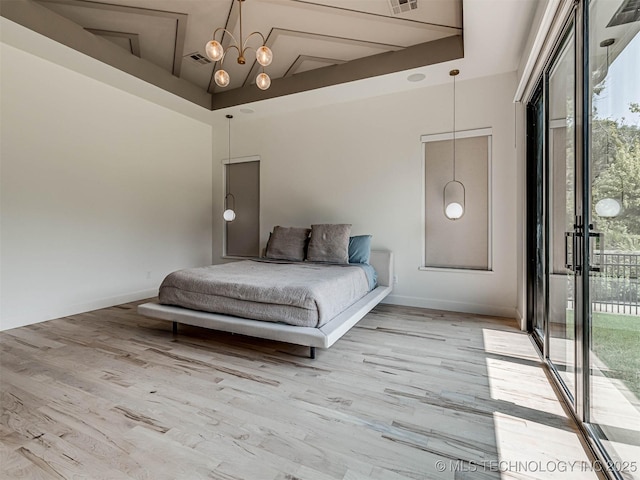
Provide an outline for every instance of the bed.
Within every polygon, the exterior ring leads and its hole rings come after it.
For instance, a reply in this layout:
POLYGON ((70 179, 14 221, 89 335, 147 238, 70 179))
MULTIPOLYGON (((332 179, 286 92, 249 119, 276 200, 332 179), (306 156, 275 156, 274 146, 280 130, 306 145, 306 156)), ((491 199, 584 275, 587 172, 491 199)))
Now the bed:
MULTIPOLYGON (((175 335, 179 323, 310 347, 310 358, 316 358, 316 348, 329 348, 392 291, 393 267, 393 253, 385 250, 371 250, 370 263, 377 274, 377 286, 354 301, 345 297, 340 300, 341 304, 337 306, 322 307, 316 318, 311 313, 304 313, 301 320, 294 315, 293 325, 283 321, 291 322, 290 313, 287 309, 279 311, 277 307, 272 309, 270 318, 244 318, 252 316, 261 317, 263 308, 254 308, 263 301, 260 292, 236 294, 240 297, 250 297, 248 306, 243 310, 243 306, 235 302, 225 311, 237 314, 204 311, 203 307, 195 301, 193 296, 175 300, 174 291, 170 296, 164 292, 164 303, 178 301, 190 307, 163 304, 159 301, 142 304, 138 307, 138 312, 142 315, 158 319, 172 321, 175 335)), ((283 261, 271 263, 257 261, 249 266, 248 272, 267 269, 272 265, 275 270, 282 268, 283 261)), ((227 295, 226 290, 214 290, 205 301, 213 304, 213 311, 220 308, 217 304, 217 297, 227 295)), ((325 297, 333 295, 338 296, 343 289, 351 288, 348 281, 345 286, 341 286, 331 294, 324 293, 325 297)), ((337 269, 355 271, 359 270, 357 266, 332 266, 337 269)), ((197 276, 203 274, 204 269, 194 269, 197 276)), ((227 288, 236 289, 236 283, 227 288)), ((171 288, 177 282, 169 282, 171 288)), ((283 285, 276 284, 278 290, 283 285)), ((297 292, 295 284, 292 292, 297 292)), ((252 283, 261 283, 258 279, 252 283)), ((167 285, 166 279, 163 285, 167 285)))

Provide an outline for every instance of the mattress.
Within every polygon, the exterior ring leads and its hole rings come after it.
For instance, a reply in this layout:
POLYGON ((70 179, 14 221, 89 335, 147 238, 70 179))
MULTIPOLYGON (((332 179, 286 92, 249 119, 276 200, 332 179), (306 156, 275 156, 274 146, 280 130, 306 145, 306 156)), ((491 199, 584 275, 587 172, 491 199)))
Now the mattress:
POLYGON ((365 268, 358 265, 332 265, 301 262, 273 262, 258 260, 247 260, 232 263, 180 270, 167 276, 160 286, 159 299, 161 304, 178 306, 190 309, 223 314, 252 319, 309 327, 320 327, 350 306, 370 291, 370 277, 365 268))

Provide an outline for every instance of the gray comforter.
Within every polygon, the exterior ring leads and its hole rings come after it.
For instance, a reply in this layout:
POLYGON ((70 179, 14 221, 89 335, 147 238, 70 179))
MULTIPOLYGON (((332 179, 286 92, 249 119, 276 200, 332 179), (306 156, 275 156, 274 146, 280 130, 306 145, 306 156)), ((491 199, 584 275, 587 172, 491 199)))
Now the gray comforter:
POLYGON ((247 260, 243 261, 177 271, 167 276, 160 287, 159 296, 160 303, 192 309, 266 321, 281 322, 297 326, 320 327, 369 292, 369 283, 365 271, 357 266, 298 263, 277 263, 247 260))

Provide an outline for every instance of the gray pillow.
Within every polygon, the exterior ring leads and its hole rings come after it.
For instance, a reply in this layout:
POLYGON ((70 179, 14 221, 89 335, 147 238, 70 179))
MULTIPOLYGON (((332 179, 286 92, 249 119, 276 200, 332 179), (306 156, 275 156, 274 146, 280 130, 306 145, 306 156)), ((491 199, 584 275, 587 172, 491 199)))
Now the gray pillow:
POLYGON ((308 237, 311 230, 307 228, 287 227, 276 226, 268 241, 265 258, 284 260, 303 261, 305 256, 305 248, 307 244, 308 237))
POLYGON ((348 249, 351 229, 352 224, 320 224, 318 225, 312 225, 311 236, 308 248, 307 257, 307 261, 348 264, 349 260, 348 249))

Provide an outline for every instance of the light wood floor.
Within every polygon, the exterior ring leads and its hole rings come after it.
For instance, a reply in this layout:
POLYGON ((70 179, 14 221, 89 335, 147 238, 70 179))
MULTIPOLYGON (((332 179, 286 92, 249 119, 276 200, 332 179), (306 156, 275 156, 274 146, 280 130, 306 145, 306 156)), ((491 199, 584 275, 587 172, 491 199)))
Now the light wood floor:
POLYGON ((380 305, 329 350, 318 350, 317 360, 306 359, 307 348, 181 326, 177 338, 171 335, 171 323, 144 318, 136 314, 136 304, 128 304, 7 331, 0 334, 2 395, 0 470, 1 478, 146 479, 292 480, 549 478, 578 479, 595 478, 574 427, 558 402, 527 336, 517 330, 513 320, 380 305))

